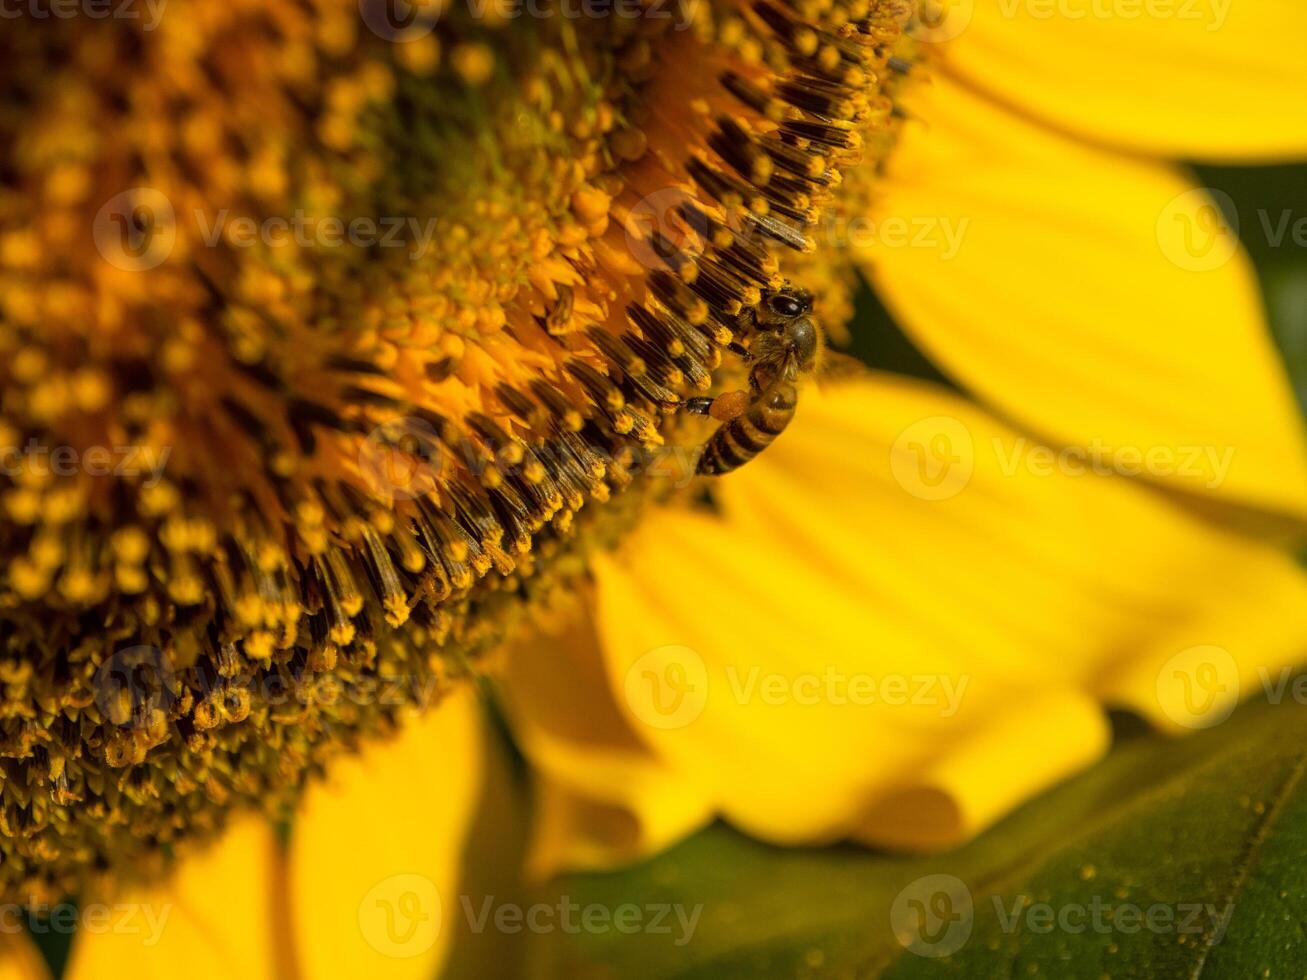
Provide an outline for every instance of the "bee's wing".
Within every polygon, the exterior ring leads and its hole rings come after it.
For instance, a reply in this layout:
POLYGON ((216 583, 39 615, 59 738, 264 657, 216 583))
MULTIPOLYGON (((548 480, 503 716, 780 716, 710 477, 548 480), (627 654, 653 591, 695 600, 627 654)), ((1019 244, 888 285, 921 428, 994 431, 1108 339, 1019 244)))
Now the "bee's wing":
POLYGON ((826 391, 831 387, 859 378, 869 378, 872 373, 869 367, 853 356, 833 350, 828 347, 822 353, 821 363, 815 373, 815 377, 819 390, 826 391))

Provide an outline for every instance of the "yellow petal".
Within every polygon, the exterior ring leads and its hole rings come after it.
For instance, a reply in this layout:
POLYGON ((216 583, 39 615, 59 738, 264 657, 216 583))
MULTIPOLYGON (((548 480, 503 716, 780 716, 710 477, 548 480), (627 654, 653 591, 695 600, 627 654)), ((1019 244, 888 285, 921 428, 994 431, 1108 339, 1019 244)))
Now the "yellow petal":
POLYGON ((878 290, 903 327, 941 367, 1006 414, 1058 445, 1075 445, 1112 463, 1119 472, 1158 480, 1210 499, 1232 500, 1301 515, 1307 514, 1307 455, 1300 416, 1263 317, 1258 289, 1248 259, 1208 198, 1165 167, 1107 154, 1033 127, 943 79, 917 90, 916 110, 927 123, 908 124, 887 181, 875 240, 860 252, 878 290))
POLYGON ((953 0, 953 9, 931 36, 948 40, 944 47, 947 69, 971 85, 1084 137, 1137 151, 1175 157, 1251 161, 1307 156, 1307 116, 1301 109, 1307 74, 1300 44, 1307 35, 1307 7, 1297 0, 953 0))
POLYGON ((1104 694, 1131 703, 1157 697, 1158 677, 1135 677, 1136 662, 1158 668, 1199 642, 1238 652, 1241 660, 1277 671, 1302 655, 1301 637, 1307 634, 1307 580, 1286 555, 1205 522, 1140 484, 1114 477, 1043 468, 1025 458, 1035 447, 975 407, 924 383, 878 376, 827 396, 808 391, 790 430, 755 462, 715 484, 721 513, 663 510, 649 513, 621 554, 597 562, 599 627, 612 698, 638 736, 687 783, 712 787, 718 810, 748 832, 786 844, 852 835, 894 846, 937 847, 969 837, 1019 802, 1095 759, 1106 748, 1107 726, 1095 705, 1104 694))
MULTIPOLYGON (((510 645, 504 659, 502 686, 504 705, 518 744, 531 763, 536 782, 535 820, 528 872, 542 878, 562 868, 610 867, 652 854, 705 823, 712 815, 712 789, 687 779, 663 765, 636 736, 610 696, 603 660, 589 610, 584 606, 560 617, 555 627, 510 645)), ((592 598, 587 589, 583 597, 588 604, 592 598)))
POLYGON ((72 954, 64 976, 73 980, 102 980, 106 977, 131 977, 135 980, 169 980, 183 974, 188 980, 227 980, 232 977, 276 979, 279 954, 275 945, 286 940, 274 930, 274 878, 279 857, 272 826, 261 814, 238 817, 214 845, 183 858, 173 876, 158 886, 138 888, 98 904, 94 919, 87 915, 91 905, 82 908, 72 954))
POLYGON ((49 980, 49 972, 44 961, 30 939, 24 934, 5 933, 0 939, 0 980, 49 980))
POLYGON ((856 836, 873 844, 911 850, 932 850, 951 846, 1001 817, 1017 802, 1034 796, 1063 777, 1094 762, 1102 752, 1107 736, 1107 724, 1095 700, 1075 692, 1060 691, 1049 694, 1033 692, 1005 708, 997 706, 994 715, 969 738, 927 763, 903 787, 890 789, 856 820, 856 836))
POLYGON ((425 980, 436 976, 462 911, 459 900, 459 864, 483 781, 486 746, 481 707, 474 690, 464 688, 405 725, 395 739, 366 746, 356 757, 336 760, 326 781, 311 787, 292 829, 289 872, 292 928, 303 977, 347 976, 425 980))

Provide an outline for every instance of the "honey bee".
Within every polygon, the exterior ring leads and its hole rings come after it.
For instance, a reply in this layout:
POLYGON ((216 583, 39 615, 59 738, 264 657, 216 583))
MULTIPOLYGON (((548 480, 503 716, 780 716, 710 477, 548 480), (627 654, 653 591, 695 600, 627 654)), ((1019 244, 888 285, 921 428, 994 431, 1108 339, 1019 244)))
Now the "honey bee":
POLYGON ((787 285, 764 294, 760 304, 747 315, 755 337, 750 348, 732 348, 750 360, 749 391, 730 391, 716 397, 688 398, 683 406, 689 412, 711 416, 723 422, 704 445, 696 467, 696 474, 716 476, 731 472, 755 457, 786 429, 796 412, 799 379, 814 372, 825 349, 823 330, 812 313, 813 303, 811 293, 787 285))

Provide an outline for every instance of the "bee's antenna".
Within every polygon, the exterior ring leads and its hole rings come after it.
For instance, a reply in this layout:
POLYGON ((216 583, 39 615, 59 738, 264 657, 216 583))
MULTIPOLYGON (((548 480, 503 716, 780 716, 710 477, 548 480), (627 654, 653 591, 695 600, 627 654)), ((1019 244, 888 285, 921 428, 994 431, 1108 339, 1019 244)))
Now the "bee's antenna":
POLYGON ((736 341, 731 341, 726 346, 728 350, 747 361, 752 359, 753 356, 748 349, 736 341))

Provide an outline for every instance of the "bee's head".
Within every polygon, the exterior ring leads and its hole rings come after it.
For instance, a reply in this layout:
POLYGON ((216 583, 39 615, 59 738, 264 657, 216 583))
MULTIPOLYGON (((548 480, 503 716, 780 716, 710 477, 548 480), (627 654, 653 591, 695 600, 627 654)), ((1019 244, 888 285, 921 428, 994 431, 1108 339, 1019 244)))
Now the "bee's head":
POLYGON ((782 324, 787 320, 809 313, 812 309, 812 297, 809 292, 786 286, 770 294, 766 301, 768 319, 775 323, 782 324))
POLYGON ((787 371, 804 372, 813 367, 821 342, 820 328, 811 314, 813 305, 811 293, 787 286, 768 295, 759 311, 758 324, 762 331, 752 350, 761 363, 788 364, 787 371))

